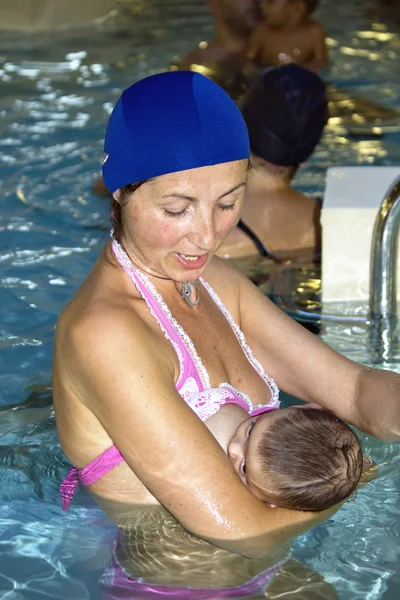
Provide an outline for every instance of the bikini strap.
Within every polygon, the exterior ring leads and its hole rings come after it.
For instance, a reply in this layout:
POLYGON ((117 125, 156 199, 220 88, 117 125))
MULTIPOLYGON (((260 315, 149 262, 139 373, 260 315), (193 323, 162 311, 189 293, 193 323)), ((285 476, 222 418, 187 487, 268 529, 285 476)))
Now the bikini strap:
POLYGON ((280 265, 285 261, 279 257, 272 252, 263 242, 251 228, 247 225, 240 219, 237 225, 238 228, 249 237, 255 246, 260 255, 264 257, 269 258, 280 265))
POLYGON ((60 486, 60 492, 62 503, 62 510, 67 511, 72 501, 75 493, 80 483, 85 486, 90 485, 112 469, 120 464, 124 459, 122 455, 117 448, 113 445, 92 461, 81 470, 72 468, 60 486))
POLYGON ((253 405, 253 411, 267 406, 273 408, 279 408, 280 403, 279 398, 279 388, 273 379, 268 376, 260 362, 255 357, 251 349, 247 343, 245 336, 238 325, 234 320, 230 312, 221 299, 211 286, 201 277, 199 279, 226 318, 239 342, 242 349, 247 359, 265 382, 270 390, 271 394, 271 398, 268 405, 253 405))
POLYGON ((112 250, 117 260, 136 287, 139 292, 146 303, 150 312, 158 323, 165 336, 172 344, 177 354, 180 365, 180 374, 176 386, 178 390, 186 381, 187 375, 191 376, 195 375, 200 390, 211 387, 209 376, 200 358, 197 353, 192 341, 182 327, 172 315, 168 307, 159 293, 148 277, 143 273, 135 269, 130 260, 127 254, 119 243, 112 237, 112 250), (188 362, 194 364, 194 370, 189 367, 188 362))
POLYGON ((68 473, 66 477, 63 481, 60 486, 60 492, 62 504, 62 510, 67 511, 72 502, 75 493, 79 485, 79 473, 76 468, 72 468, 68 473))

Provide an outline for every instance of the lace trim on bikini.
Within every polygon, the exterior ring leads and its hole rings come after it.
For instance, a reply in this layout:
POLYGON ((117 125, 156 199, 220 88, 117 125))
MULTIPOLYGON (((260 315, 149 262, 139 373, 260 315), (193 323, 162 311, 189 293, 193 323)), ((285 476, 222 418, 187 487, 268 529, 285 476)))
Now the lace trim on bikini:
MULTIPOLYGON (((267 407, 272 401, 272 389, 271 392, 271 399, 269 403, 265 404, 260 404, 254 405, 251 400, 249 396, 245 393, 239 390, 228 383, 223 383, 219 385, 219 388, 224 388, 228 389, 232 392, 238 396, 247 404, 248 408, 248 414, 251 416, 253 412, 259 409, 267 407)), ((278 391, 278 397, 279 395, 279 389, 278 391)))
MULTIPOLYGON (((272 404, 279 406, 279 388, 273 379, 268 376, 260 362, 255 357, 251 349, 248 345, 245 336, 218 295, 208 283, 200 276, 200 281, 207 290, 228 321, 240 344, 246 357, 256 370, 265 382, 269 388, 271 393, 271 400, 266 404, 253 405, 247 395, 242 392, 235 390, 245 401, 250 401, 252 411, 268 406, 272 404)), ((230 384, 220 384, 224 386, 230 384)))
POLYGON ((140 278, 138 273, 134 269, 129 258, 119 243, 114 239, 112 239, 112 248, 118 261, 123 268, 125 272, 134 284, 136 288, 145 302, 152 316, 154 317, 167 340, 171 343, 177 355, 180 367, 180 371, 177 383, 176 385, 178 386, 183 376, 184 370, 184 360, 183 355, 179 346, 171 337, 165 328, 146 297, 142 292, 138 283, 135 279, 135 274, 145 286, 145 283, 140 278), (130 272, 132 268, 133 272, 130 272))
POLYGON ((209 376, 190 338, 181 326, 172 315, 168 307, 161 296, 147 276, 143 273, 135 269, 125 251, 119 243, 113 238, 112 241, 112 248, 118 252, 120 256, 116 255, 120 263, 141 294, 149 309, 167 338, 170 340, 177 353, 181 370, 177 385, 180 383, 183 372, 184 361, 182 353, 177 343, 173 341, 152 309, 147 299, 141 292, 134 277, 137 277, 163 311, 166 317, 184 343, 191 357, 203 383, 203 387, 206 389, 211 387, 209 376))

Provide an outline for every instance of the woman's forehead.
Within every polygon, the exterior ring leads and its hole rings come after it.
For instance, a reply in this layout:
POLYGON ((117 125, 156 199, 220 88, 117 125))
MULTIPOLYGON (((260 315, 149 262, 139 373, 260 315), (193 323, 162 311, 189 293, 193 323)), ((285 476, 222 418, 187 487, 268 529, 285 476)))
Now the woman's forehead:
POLYGON ((202 192, 212 193, 219 197, 234 187, 246 182, 247 174, 247 160, 242 160, 203 167, 181 171, 160 176, 151 181, 153 190, 155 189, 162 194, 169 194, 178 193, 190 196, 197 197, 201 196, 202 192))

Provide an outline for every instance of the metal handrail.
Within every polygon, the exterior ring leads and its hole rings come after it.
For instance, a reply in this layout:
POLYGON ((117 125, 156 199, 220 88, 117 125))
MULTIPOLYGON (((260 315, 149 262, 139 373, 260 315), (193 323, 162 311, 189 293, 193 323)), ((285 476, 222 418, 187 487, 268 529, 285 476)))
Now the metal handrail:
POLYGON ((389 361, 393 359, 394 349, 397 342, 397 277, 398 243, 400 220, 400 175, 388 190, 382 202, 375 222, 372 239, 371 250, 370 287, 370 302, 369 306, 371 323, 369 339, 369 346, 371 357, 376 362, 389 361))
POLYGON ((382 202, 375 222, 372 239, 371 250, 370 291, 370 319, 391 319, 397 317, 397 268, 398 246, 398 237, 400 222, 400 175, 393 183, 387 192, 382 202))

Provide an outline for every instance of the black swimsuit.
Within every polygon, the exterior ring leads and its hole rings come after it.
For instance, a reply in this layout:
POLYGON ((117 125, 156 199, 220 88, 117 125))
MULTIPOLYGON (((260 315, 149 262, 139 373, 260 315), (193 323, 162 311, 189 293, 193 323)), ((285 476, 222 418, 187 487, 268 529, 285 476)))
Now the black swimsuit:
POLYGON ((275 255, 245 223, 241 220, 237 223, 238 228, 248 236, 254 244, 260 255, 271 259, 275 262, 281 264, 285 261, 283 259, 275 255))

